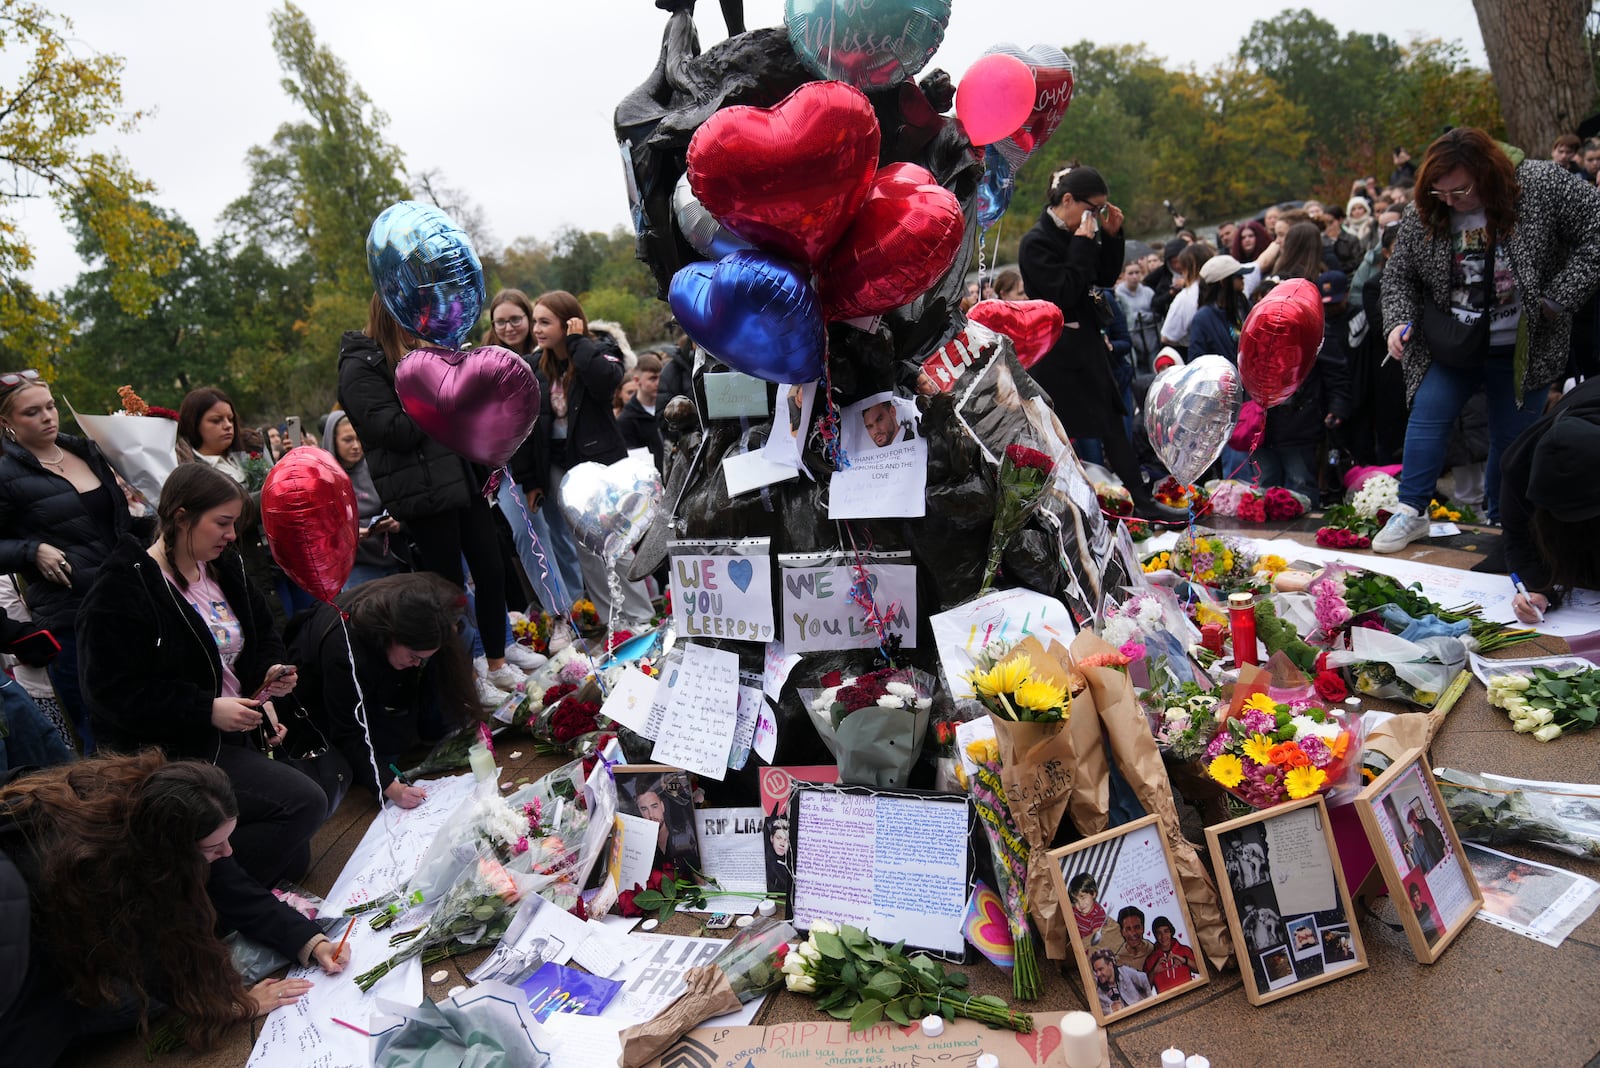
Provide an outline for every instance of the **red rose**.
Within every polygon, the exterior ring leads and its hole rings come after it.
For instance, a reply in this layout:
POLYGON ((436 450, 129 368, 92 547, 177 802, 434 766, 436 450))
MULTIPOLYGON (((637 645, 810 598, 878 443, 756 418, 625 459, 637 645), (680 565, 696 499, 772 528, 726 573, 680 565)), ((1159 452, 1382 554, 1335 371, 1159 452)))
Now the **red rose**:
POLYGON ((1048 455, 1038 450, 1014 444, 1006 447, 1005 456, 1014 467, 1035 469, 1046 475, 1052 474, 1055 464, 1048 455))
POLYGON ((823 688, 831 688, 840 686, 842 683, 842 673, 838 671, 834 671, 824 674, 819 681, 823 688))
POLYGON ((543 707, 548 707, 576 690, 576 685, 568 683, 562 683, 551 686, 546 690, 542 700, 543 707))
POLYGON ((631 890, 622 891, 618 896, 617 903, 620 914, 625 917, 635 917, 644 915, 644 910, 636 905, 634 900, 640 888, 636 887, 631 890))
POLYGON ((1314 687, 1319 697, 1324 701, 1331 703, 1343 701, 1349 696, 1349 691, 1342 677, 1335 671, 1327 670, 1318 672, 1314 679, 1314 687))
POLYGON ((775 951, 775 957, 777 964, 781 966, 785 960, 789 949, 789 944, 785 942, 780 942, 775 951))
POLYGON ((661 890, 665 875, 663 868, 651 871, 646 884, 646 889, 658 891, 661 890))

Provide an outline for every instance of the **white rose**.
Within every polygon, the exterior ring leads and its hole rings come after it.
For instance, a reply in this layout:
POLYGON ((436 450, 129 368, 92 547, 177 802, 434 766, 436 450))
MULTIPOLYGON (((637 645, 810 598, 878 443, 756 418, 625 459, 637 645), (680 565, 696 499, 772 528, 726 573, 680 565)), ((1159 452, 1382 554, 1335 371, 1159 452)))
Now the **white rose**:
POLYGON ((904 698, 916 698, 916 689, 910 685, 903 682, 896 681, 892 681, 886 684, 887 693, 904 698))
POLYGON ((817 990, 814 978, 808 975, 798 974, 788 974, 785 979, 786 986, 789 991, 800 993, 813 993, 817 990))
POLYGON ((1562 731, 1558 725, 1552 723, 1541 727, 1533 732, 1533 736, 1538 740, 1542 742, 1547 742, 1561 735, 1562 731))
POLYGON ((789 975, 800 975, 805 973, 805 962, 797 946, 791 945, 790 950, 786 956, 780 970, 789 975))
POLYGON ((829 921, 818 919, 813 922, 810 929, 812 934, 838 934, 840 929, 829 921))
POLYGON ((886 694, 877 698, 875 704, 881 707, 897 709, 902 708, 904 703, 902 698, 886 694))

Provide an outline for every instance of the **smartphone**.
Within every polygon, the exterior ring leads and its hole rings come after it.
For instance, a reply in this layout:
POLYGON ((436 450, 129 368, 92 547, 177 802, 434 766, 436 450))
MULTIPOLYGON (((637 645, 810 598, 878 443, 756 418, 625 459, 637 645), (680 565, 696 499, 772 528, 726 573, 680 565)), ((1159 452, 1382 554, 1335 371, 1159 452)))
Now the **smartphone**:
POLYGON ((285 451, 302 446, 301 420, 299 416, 290 416, 286 418, 285 451))
MULTIPOLYGON (((288 666, 280 665, 269 672, 251 699, 252 701, 259 702, 266 700, 266 690, 290 671, 288 666)), ((276 728, 276 722, 273 723, 274 731, 276 728)), ((272 718, 268 712, 268 719, 272 718)))
POLYGON ((14 655, 24 664, 31 666, 42 666, 50 664, 60 652, 61 646, 49 630, 39 630, 17 639, 8 646, 6 651, 14 655))

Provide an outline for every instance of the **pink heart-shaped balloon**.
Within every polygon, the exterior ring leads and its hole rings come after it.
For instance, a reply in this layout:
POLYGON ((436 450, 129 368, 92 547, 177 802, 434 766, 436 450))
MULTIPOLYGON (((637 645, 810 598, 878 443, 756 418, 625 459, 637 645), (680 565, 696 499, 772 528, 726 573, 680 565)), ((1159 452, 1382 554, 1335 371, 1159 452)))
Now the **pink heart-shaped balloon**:
POLYGON ((1249 396, 1268 409, 1288 400, 1305 381, 1313 369, 1324 338, 1324 312, 1320 291, 1315 283, 1305 279, 1292 279, 1279 284, 1250 311, 1242 328, 1238 348, 1238 367, 1240 380, 1249 396))
POLYGON ((969 320, 979 323, 1011 338, 1019 362, 1025 368, 1031 367, 1055 346, 1064 329, 1064 317, 1060 308, 1052 302, 1043 300, 1014 301, 984 300, 973 306, 968 313, 969 320))
POLYGON ((763 248, 815 268, 842 236, 867 195, 877 168, 880 136, 876 115, 864 94, 842 82, 806 82, 774 107, 734 106, 718 110, 695 131, 687 152, 689 184, 700 204, 735 234, 763 248))
POLYGON ((504 466, 530 433, 539 414, 541 397, 538 382, 524 358, 498 345, 465 351, 421 347, 403 358, 396 368, 396 389, 405 412, 431 437, 468 460, 494 468, 504 466))
POLYGON ((879 169, 867 196, 840 242, 832 249, 819 273, 819 292, 830 319, 837 320, 882 314, 907 303, 921 295, 951 268, 962 241, 964 220, 956 194, 939 185, 931 173, 916 164, 896 163, 879 169))
POLYGON ((1033 71, 1035 86, 1035 100, 1033 108, 1018 130, 995 146, 1011 165, 1013 175, 1035 150, 1049 140, 1060 124, 1069 106, 1075 82, 1073 62, 1061 49, 1050 45, 1037 45, 1025 50, 1013 44, 1000 44, 989 49, 986 54, 1010 55, 1023 61, 1033 71))
POLYGON ((1061 1045, 1061 1034, 1059 1028, 1052 1025, 1034 1031, 1028 1034, 1015 1034, 1015 1038, 1035 1064, 1047 1064, 1050 1056, 1061 1045))

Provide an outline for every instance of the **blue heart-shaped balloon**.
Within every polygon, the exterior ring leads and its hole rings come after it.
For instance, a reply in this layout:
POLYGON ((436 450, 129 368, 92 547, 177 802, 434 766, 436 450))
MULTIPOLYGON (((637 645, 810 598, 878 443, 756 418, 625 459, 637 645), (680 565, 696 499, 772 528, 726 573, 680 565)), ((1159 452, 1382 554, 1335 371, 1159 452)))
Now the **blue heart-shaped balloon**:
POLYGON ((476 324, 486 296, 481 263, 467 236, 436 206, 414 201, 401 201, 384 210, 371 225, 366 246, 369 272, 387 310, 408 331, 438 345, 460 348, 476 324))
POLYGON ((755 250, 739 250, 714 263, 700 261, 678 270, 669 287, 668 302, 681 327, 695 343, 733 368, 763 380, 783 384, 811 382, 821 377, 827 337, 822 311, 814 291, 800 270, 783 259, 755 250))

